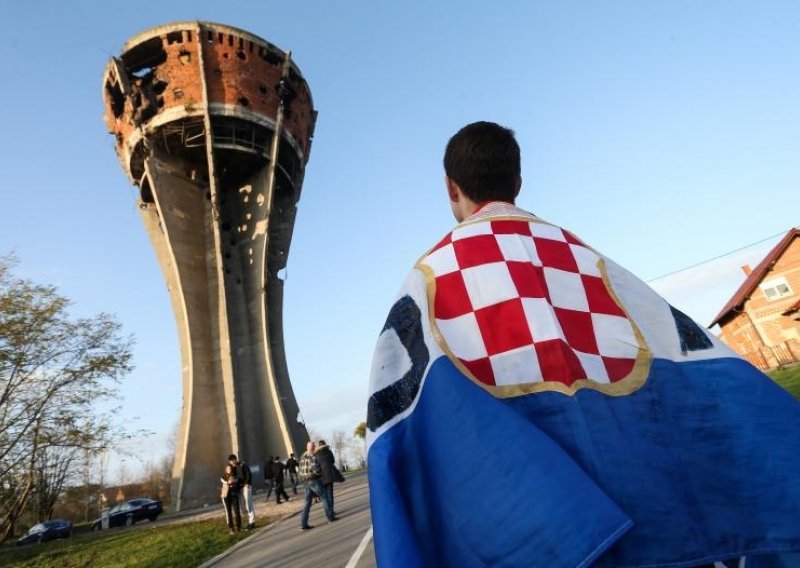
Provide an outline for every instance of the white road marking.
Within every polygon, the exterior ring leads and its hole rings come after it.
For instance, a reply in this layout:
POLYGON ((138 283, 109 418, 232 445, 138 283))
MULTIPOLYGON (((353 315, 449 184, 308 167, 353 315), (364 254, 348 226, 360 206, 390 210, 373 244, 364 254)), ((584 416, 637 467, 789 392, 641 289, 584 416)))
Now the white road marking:
POLYGON ((361 542, 350 559, 345 568, 355 568, 357 564, 364 552, 367 546, 372 538, 373 532, 372 525, 370 527, 363 537, 361 542))

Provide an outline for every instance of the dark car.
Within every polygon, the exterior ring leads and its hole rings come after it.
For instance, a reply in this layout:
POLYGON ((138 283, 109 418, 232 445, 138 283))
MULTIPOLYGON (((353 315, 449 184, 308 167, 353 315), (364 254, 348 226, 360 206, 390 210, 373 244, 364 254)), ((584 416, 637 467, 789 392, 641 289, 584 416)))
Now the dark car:
POLYGON ((154 522, 163 511, 162 501, 143 498, 129 500, 104 511, 99 519, 95 520, 92 525, 93 531, 114 527, 125 526, 130 526, 144 518, 154 522))
POLYGON ((72 528, 72 524, 63 518, 39 523, 30 528, 24 535, 17 540, 16 544, 21 545, 33 543, 40 543, 61 538, 67 538, 71 536, 72 528))

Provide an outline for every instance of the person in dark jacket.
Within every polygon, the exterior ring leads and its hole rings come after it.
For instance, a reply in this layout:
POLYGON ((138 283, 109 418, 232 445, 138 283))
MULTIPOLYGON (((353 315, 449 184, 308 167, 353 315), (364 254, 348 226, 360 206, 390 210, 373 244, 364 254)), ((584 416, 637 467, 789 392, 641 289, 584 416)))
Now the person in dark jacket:
POLYGON ((298 462, 296 458, 294 453, 291 453, 289 457, 286 462, 286 470, 289 475, 289 479, 293 489, 293 492, 296 496, 298 492, 297 489, 299 479, 298 476, 298 462))
POLYGON ((234 529, 237 531, 241 530, 241 517, 239 505, 239 494, 241 486, 241 471, 238 464, 238 460, 235 454, 229 455, 220 480, 222 484, 221 495, 225 510, 226 517, 226 521, 230 534, 234 534, 234 529))
POLYGON ((283 483, 285 465, 280 460, 280 456, 275 456, 270 466, 274 481, 276 497, 276 503, 278 504, 282 503, 281 497, 282 495, 287 502, 290 500, 288 495, 285 491, 283 483))
POLYGON ((315 455, 320 463, 321 471, 321 477, 324 491, 323 495, 327 500, 331 511, 335 516, 333 489, 333 484, 337 479, 337 471, 335 467, 335 458, 330 448, 324 440, 319 440, 316 448, 315 455))
POLYGON ((255 528, 255 514, 252 487, 252 472, 248 465, 242 459, 238 463, 242 478, 241 487, 241 495, 244 500, 244 506, 248 516, 248 523, 247 528, 250 530, 255 528))
POLYGON ((265 501, 269 501, 270 496, 272 492, 275 487, 275 481, 273 469, 272 464, 274 457, 270 455, 268 461, 264 465, 264 477, 265 483, 267 487, 267 491, 265 501))

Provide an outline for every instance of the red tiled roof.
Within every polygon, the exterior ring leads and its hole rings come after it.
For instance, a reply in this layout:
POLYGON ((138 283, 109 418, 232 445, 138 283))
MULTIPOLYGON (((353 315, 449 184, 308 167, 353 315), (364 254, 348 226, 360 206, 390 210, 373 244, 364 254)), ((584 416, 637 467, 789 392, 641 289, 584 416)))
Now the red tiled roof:
POLYGON ((800 300, 799 300, 793 304, 782 313, 782 315, 789 315, 795 312, 800 311, 800 300))
POLYGON ((752 271, 732 297, 709 325, 711 327, 719 322, 735 309, 741 306, 766 275, 769 270, 776 260, 781 256, 792 240, 800 235, 800 228, 792 228, 781 240, 752 271))

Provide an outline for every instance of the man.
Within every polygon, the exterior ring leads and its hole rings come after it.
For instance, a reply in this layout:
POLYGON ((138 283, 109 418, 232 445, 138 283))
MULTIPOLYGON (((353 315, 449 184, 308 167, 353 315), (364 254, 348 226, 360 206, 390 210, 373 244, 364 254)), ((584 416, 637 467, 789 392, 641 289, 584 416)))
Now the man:
POLYGON ((270 495, 275 487, 275 479, 272 464, 274 460, 274 456, 269 456, 268 461, 264 465, 264 478, 267 489, 265 500, 267 502, 269 502, 270 495))
POLYGON ((242 481, 242 477, 236 454, 229 454, 227 463, 224 468, 222 476, 220 480, 222 484, 221 496, 225 510, 226 518, 226 523, 229 529, 229 534, 234 534, 234 530, 241 531, 241 519, 239 499, 239 494, 242 481))
POLYGON ((800 524, 796 523, 800 489, 800 403, 639 280, 570 233, 514 206, 521 184, 519 148, 510 129, 482 121, 464 127, 448 142, 444 158, 446 190, 458 225, 421 258, 405 282, 379 338, 372 367, 367 425, 370 499, 378 566, 698 566, 746 555, 748 568, 768 560, 754 555, 800 551, 800 524), (509 483, 487 484, 486 479, 499 468, 509 483))
POLYGON ((323 496, 327 499, 330 510, 335 515, 334 499, 333 494, 333 485, 337 478, 338 472, 335 467, 335 458, 330 448, 324 440, 319 440, 315 451, 315 455, 319 462, 321 470, 321 479, 323 487, 323 496))
POLYGON ((270 465, 276 496, 276 504, 282 504, 281 497, 282 495, 288 503, 289 498, 285 491, 283 483, 284 483, 284 471, 285 467, 283 463, 281 463, 279 456, 274 456, 273 460, 270 465))
POLYGON ((238 463, 242 477, 242 486, 241 493, 244 499, 245 508, 248 516, 248 522, 247 529, 251 530, 255 528, 255 514, 252 487, 252 472, 248 465, 242 459, 238 463))
POLYGON ((295 453, 291 453, 289 457, 286 462, 286 470, 289 474, 290 483, 291 483, 294 495, 297 495, 298 477, 298 462, 295 457, 295 453))
POLYGON ((306 451, 301 457, 299 463, 299 475, 304 484, 305 501, 303 511, 301 515, 301 530, 308 530, 314 528, 308 522, 313 496, 320 497, 323 505, 326 517, 329 523, 333 522, 337 519, 331 510, 327 498, 325 498, 324 491, 321 480, 321 469, 320 464, 317 458, 314 454, 315 450, 315 445, 313 441, 308 441, 306 451))

